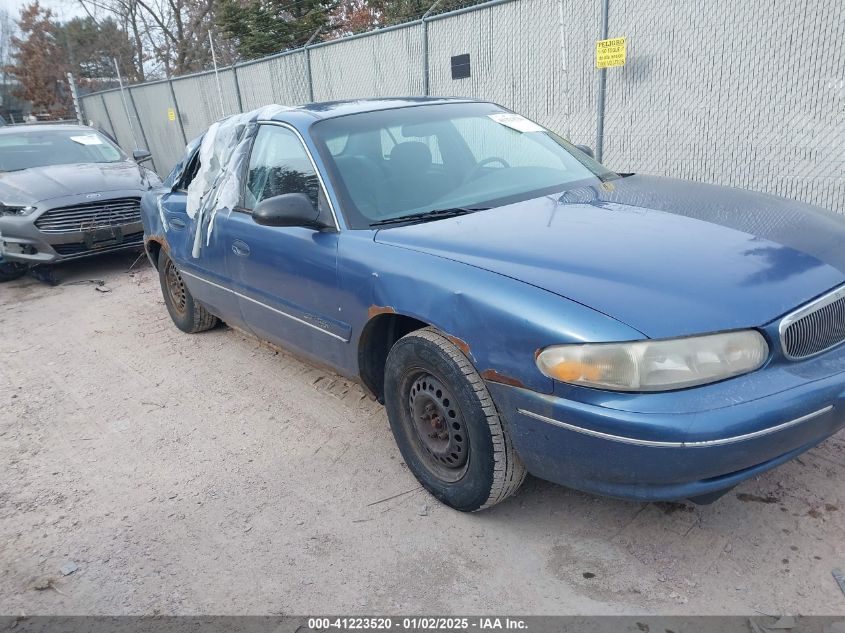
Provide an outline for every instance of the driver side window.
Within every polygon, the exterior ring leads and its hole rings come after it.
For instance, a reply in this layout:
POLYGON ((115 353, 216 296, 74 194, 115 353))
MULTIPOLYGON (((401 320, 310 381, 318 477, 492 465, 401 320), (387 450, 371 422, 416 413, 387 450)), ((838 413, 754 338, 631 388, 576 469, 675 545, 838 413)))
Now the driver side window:
POLYGON ((261 125, 259 129, 251 151, 244 197, 244 207, 251 210, 264 199, 288 193, 305 193, 310 199, 317 208, 320 187, 318 177, 300 140, 295 133, 283 127, 272 125, 261 125))

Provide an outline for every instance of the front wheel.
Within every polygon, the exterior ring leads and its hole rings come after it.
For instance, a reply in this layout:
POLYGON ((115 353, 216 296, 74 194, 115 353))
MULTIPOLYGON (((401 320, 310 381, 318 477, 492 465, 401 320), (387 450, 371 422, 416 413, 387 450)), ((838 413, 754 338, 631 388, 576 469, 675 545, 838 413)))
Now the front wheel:
POLYGON ((526 475, 525 467, 516 452, 483 380, 465 355, 444 336, 432 328, 425 328, 406 335, 395 344, 388 355, 385 374, 385 403, 392 431, 406 464, 423 486, 440 501, 458 510, 469 512, 484 509, 504 500, 518 489, 526 475))
POLYGON ((0 282, 7 282, 22 277, 28 270, 28 265, 16 262, 5 261, 7 262, 0 262, 0 282))
POLYGON ((211 329, 217 325, 218 321, 217 317, 208 312, 202 305, 195 301, 173 261, 165 252, 161 251, 158 261, 158 268, 160 283, 165 304, 174 323, 180 330, 189 333, 195 333, 211 329))

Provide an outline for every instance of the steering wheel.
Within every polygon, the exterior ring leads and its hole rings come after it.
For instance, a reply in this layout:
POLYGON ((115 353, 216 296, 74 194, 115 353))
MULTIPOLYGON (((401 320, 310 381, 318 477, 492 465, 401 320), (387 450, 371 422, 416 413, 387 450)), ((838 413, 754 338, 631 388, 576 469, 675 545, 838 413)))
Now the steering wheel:
POLYGON ((499 163, 505 168, 511 168, 510 164, 503 158, 495 156, 491 156, 480 161, 471 169, 464 181, 464 182, 468 182, 478 177, 478 175, 482 168, 489 164, 495 163, 499 163))

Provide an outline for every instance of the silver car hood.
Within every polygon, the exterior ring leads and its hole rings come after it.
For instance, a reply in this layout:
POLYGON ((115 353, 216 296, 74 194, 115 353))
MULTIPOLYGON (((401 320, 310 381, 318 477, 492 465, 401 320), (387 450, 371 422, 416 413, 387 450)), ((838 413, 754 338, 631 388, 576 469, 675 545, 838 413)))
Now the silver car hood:
POLYGON ((10 172, 0 172, 0 203, 17 206, 32 205, 51 199, 88 193, 99 193, 113 191, 138 190, 139 196, 150 187, 147 170, 132 161, 127 160, 114 163, 88 163, 46 166, 10 172))

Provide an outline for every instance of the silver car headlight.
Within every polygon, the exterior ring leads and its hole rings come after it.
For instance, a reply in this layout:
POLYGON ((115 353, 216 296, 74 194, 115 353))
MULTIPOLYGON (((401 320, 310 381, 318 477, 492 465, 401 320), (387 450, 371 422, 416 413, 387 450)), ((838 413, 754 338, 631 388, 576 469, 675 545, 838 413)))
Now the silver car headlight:
POLYGON ((29 215, 37 209, 33 206, 7 206, 0 202, 0 216, 8 215, 9 216, 25 216, 29 215))
POLYGON ((570 344, 548 347, 537 355, 536 362, 538 368, 544 375, 562 382, 614 391, 637 392, 667 391, 711 383, 754 371, 763 365, 770 353, 765 339, 756 329, 681 338, 617 343, 570 344))

